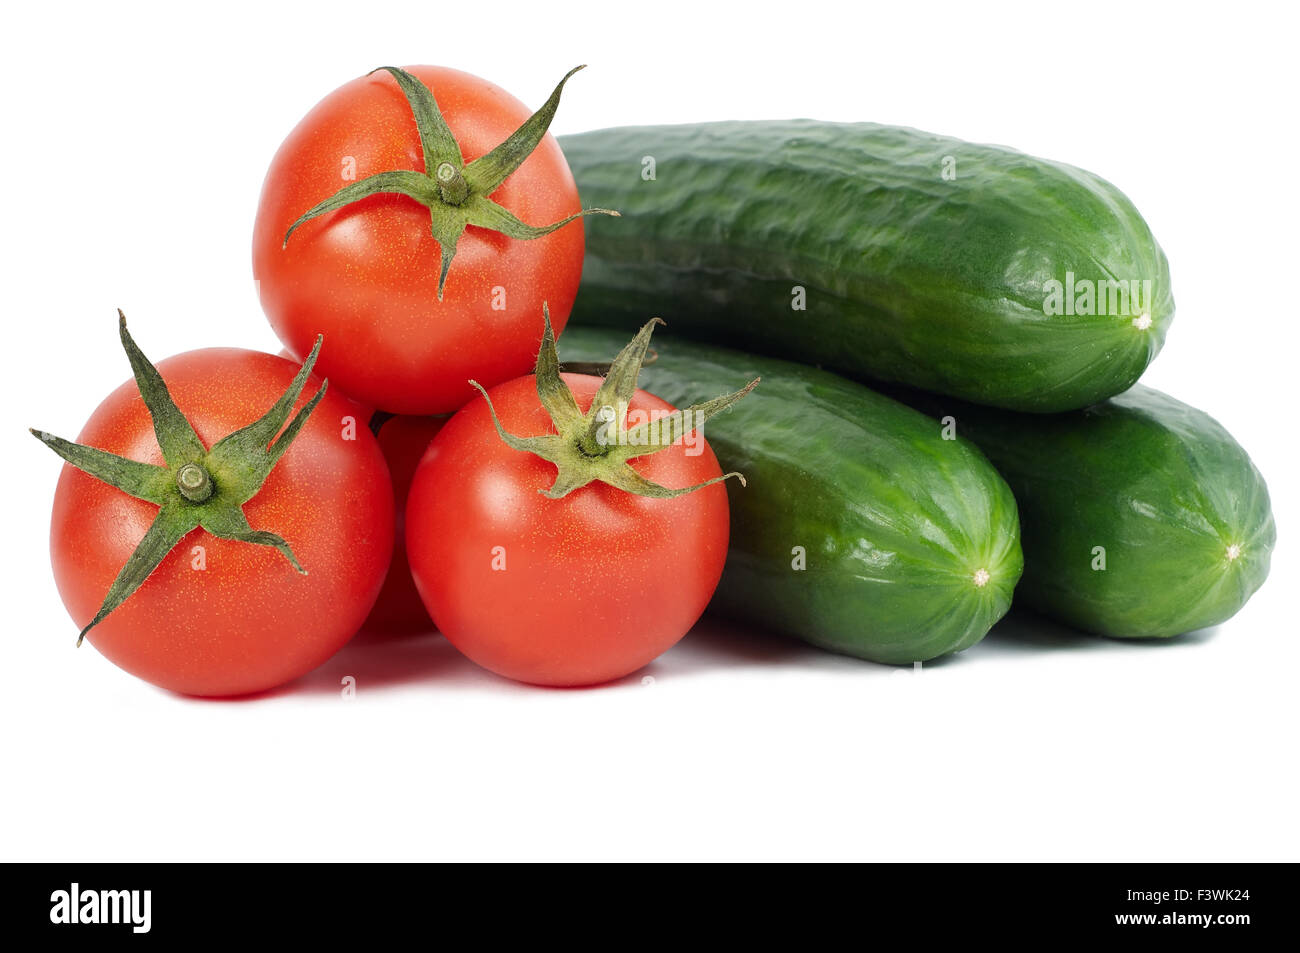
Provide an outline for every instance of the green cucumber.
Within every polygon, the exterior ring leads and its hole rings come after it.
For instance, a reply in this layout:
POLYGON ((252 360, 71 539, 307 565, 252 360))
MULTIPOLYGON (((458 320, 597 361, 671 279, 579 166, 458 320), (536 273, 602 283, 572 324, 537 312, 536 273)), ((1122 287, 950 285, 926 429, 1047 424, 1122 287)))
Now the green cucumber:
POLYGON ((583 283, 572 314, 574 322, 632 327, 658 314, 679 334, 836 369, 855 379, 894 381, 995 406, 1041 413, 1079 408, 1122 392, 1135 382, 1160 349, 1174 309, 1166 258, 1133 204, 1108 182, 1079 169, 1016 152, 896 127, 801 120, 616 128, 565 137, 560 140, 585 202, 621 210, 622 218, 589 217, 583 283))
MULTIPOLYGON (((763 379, 755 390, 701 429, 725 469, 743 472, 747 486, 727 484, 732 515, 727 566, 712 606, 731 616, 792 635, 822 647, 874 661, 899 664, 932 659, 976 644, 1006 611, 1022 567, 1015 503, 1007 486, 979 451, 965 441, 935 442, 936 425, 920 413, 833 374, 802 365, 671 338, 665 334, 654 338, 659 360, 642 370, 639 386, 681 407, 704 395, 733 390, 757 376, 763 379)), ((570 327, 559 339, 560 356, 566 361, 608 361, 626 342, 627 332, 570 327)))
POLYGON ((898 397, 944 420, 952 430, 977 444, 1005 477, 1018 500, 1026 568, 1015 599, 1051 617, 1092 633, 1124 638, 1168 637, 1218 624, 1233 616, 1262 584, 1268 573, 1276 531, 1265 481, 1241 446, 1210 415, 1140 384, 1124 394, 1083 411, 1051 417, 994 410, 927 394, 898 391, 898 397))

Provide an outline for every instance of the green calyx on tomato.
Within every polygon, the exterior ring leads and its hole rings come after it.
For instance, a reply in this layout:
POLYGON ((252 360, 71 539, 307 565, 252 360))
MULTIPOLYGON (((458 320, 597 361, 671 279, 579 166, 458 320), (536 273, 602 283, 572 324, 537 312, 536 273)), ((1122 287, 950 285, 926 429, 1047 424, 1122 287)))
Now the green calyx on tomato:
POLYGON ((544 307, 545 328, 535 372, 538 396, 557 433, 522 437, 507 432, 502 426, 486 390, 474 380, 468 382, 484 395, 499 437, 513 449, 534 454, 558 467, 554 485, 538 492, 555 500, 596 480, 633 494, 655 498, 674 498, 734 476, 745 486, 744 476, 735 471, 685 488, 668 488, 648 480, 629 465, 631 459, 664 450, 718 413, 731 407, 759 383, 758 377, 737 391, 655 419, 643 420, 627 428, 627 414, 655 325, 666 323, 658 318, 651 319, 609 365, 609 369, 585 415, 579 408, 572 392, 562 378, 548 307, 544 307))
POLYGON ((565 82, 584 66, 578 66, 565 75, 544 105, 497 147, 466 165, 458 144, 445 121, 432 92, 421 80, 398 67, 380 67, 396 79, 411 108, 422 147, 425 171, 395 170, 381 172, 346 186, 299 217, 284 234, 284 247, 300 224, 378 193, 402 194, 429 208, 432 235, 442 249, 438 293, 440 301, 460 236, 469 225, 496 231, 513 239, 538 239, 587 214, 620 215, 615 211, 593 207, 544 226, 530 226, 489 198, 535 149, 546 134, 557 109, 565 82))
POLYGON ((302 392, 320 350, 320 338, 288 389, 261 419, 226 436, 207 449, 171 397, 165 382, 128 334, 125 316, 119 311, 120 338, 151 419, 165 465, 149 464, 69 441, 35 429, 30 431, 72 466, 132 496, 160 506, 156 518, 111 585, 99 611, 78 635, 79 646, 87 633, 136 591, 184 536, 199 527, 220 538, 274 547, 302 574, 307 574, 282 536, 250 527, 241 507, 258 492, 326 392, 327 382, 323 382, 318 392, 289 421, 289 415, 302 392))

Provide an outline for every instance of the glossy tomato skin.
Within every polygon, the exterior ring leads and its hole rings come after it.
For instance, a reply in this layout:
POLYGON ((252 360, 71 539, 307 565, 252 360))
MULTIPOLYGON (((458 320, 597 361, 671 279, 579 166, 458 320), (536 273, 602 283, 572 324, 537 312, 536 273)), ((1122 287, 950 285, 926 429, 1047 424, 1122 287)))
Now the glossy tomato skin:
MULTIPOLYGON (((550 686, 592 685, 620 678, 643 667, 678 641, 702 614, 719 580, 725 560, 729 529, 726 489, 719 483, 674 499, 661 500, 631 495, 603 484, 590 484, 556 501, 537 492, 553 483, 556 467, 534 456, 508 448, 494 431, 485 400, 479 398, 455 415, 431 444, 415 476, 407 508, 407 546, 416 585, 440 630, 460 651, 485 668, 517 681, 550 686)), ((718 462, 706 443, 693 457, 682 443, 632 462, 646 478, 673 488, 690 485, 721 475, 718 462)), ((529 376, 500 385, 489 392, 505 429, 524 436, 553 431, 529 376)), ((582 410, 588 408, 600 381, 593 376, 564 374, 582 410)), ((631 411, 670 412, 670 404, 639 390, 630 403, 631 411)))
MULTIPOLYGON (((469 378, 489 386, 528 372, 534 363, 542 332, 542 305, 547 302, 557 335, 564 326, 577 291, 585 248, 580 219, 543 238, 526 241, 470 226, 460 239, 441 302, 437 296, 441 249, 431 235, 429 210, 404 195, 376 195, 303 224, 283 248, 284 233, 299 216, 352 181, 389 169, 423 169, 423 154, 410 108, 392 76, 383 71, 349 82, 325 98, 294 128, 273 159, 264 184, 253 237, 253 267, 265 311, 280 340, 299 359, 308 353, 318 333, 326 335, 317 370, 355 398, 393 413, 423 415, 453 412, 472 397, 469 378)), ((419 66, 406 68, 431 88, 467 163, 491 150, 527 119, 532 110, 497 86, 457 70, 419 66)), ((530 225, 549 224, 581 210, 575 184, 557 141, 550 134, 491 197, 530 225)))
MULTIPOLYGON (((87 640, 117 666, 156 685, 180 693, 205 696, 243 695, 272 688, 302 675, 328 658, 356 632, 379 592, 392 550, 393 501, 385 459, 363 419, 354 422, 357 406, 338 393, 327 393, 256 496, 242 507, 250 525, 281 534, 309 573, 302 576, 273 548, 219 539, 199 528, 186 536, 133 595, 88 634, 87 640)), ((77 627, 92 619, 115 576, 140 541, 158 510, 65 464, 56 489, 51 530, 52 563, 59 592, 77 627)), ((180 354, 156 365, 175 400, 206 446, 260 417, 288 387, 299 367, 278 356, 237 349, 206 349, 180 354)), ((149 463, 163 463, 149 417, 134 381, 126 382, 99 404, 77 441, 149 463)), ((320 383, 313 377, 297 404, 306 403, 320 383)))
POLYGON ((396 416, 384 422, 379 430, 378 441, 387 463, 391 477, 396 511, 396 521, 392 560, 380 594, 363 627, 366 631, 387 634, 405 634, 432 631, 433 623, 412 578, 405 542, 405 507, 415 472, 430 442, 446 422, 446 417, 396 416))

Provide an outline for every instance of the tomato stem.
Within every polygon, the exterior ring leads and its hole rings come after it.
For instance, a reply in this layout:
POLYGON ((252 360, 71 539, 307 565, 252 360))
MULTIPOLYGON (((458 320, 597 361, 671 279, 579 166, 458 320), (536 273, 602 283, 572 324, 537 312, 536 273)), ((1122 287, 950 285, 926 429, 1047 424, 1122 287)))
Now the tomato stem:
POLYGON ((504 430, 486 391, 474 381, 469 382, 484 394, 497 434, 510 448, 531 453, 555 465, 558 470, 552 487, 538 491, 555 500, 596 480, 633 494, 655 498, 673 498, 735 476, 744 485, 744 477, 735 471, 690 487, 670 488, 649 481, 629 465, 629 460, 669 448, 714 415, 732 406, 759 383, 757 378, 740 390, 627 428, 623 419, 636 390, 637 377, 647 355, 650 337, 659 318, 652 319, 608 366, 608 371, 585 415, 578 407, 572 391, 560 376, 560 366, 548 309, 544 304, 544 332, 535 375, 539 399, 549 415, 556 432, 523 438, 504 430))
POLYGON ((187 499, 193 502, 202 502, 210 497, 213 491, 213 485, 209 474, 201 465, 194 463, 183 465, 177 472, 176 481, 181 494, 187 499))
POLYGON ((593 412, 589 416, 587 428, 582 432, 577 441, 578 450, 587 457, 596 458, 606 456, 609 452, 609 448, 607 435, 616 418, 617 409, 609 405, 598 407, 593 403, 593 412))
POLYGON ((468 196, 468 185, 462 172, 449 162, 443 162, 437 166, 435 176, 440 196, 444 202, 456 206, 461 205, 468 196))

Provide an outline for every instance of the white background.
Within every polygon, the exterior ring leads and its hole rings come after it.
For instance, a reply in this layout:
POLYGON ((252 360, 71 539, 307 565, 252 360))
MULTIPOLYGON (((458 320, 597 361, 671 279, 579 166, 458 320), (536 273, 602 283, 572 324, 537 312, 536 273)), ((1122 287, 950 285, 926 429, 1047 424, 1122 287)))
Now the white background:
POLYGON ((5 859, 512 858, 1300 859, 1297 776, 1295 485, 1297 206, 1294 25, 1283 5, 1239 3, 1216 13, 1132 4, 817 4, 593 3, 465 4, 455 39, 433 20, 441 5, 353 2, 296 5, 19 5, 6 13, 3 89, 5 360, 4 688, 0 695, 0 855, 5 859), (1237 617, 1217 630, 1157 646, 1103 642, 1032 622, 1002 624, 980 645, 917 676, 707 624, 643 673, 597 691, 548 691, 513 685, 475 669, 440 638, 354 645, 303 681, 258 701, 206 702, 174 697, 122 673, 75 640, 48 569, 46 532, 59 461, 24 432, 32 424, 73 437, 97 402, 128 375, 113 323, 119 305, 152 358, 211 344, 278 349, 253 295, 249 259, 252 222, 263 171, 284 134, 327 91, 380 64, 443 63, 493 79, 535 108, 570 65, 591 64, 567 89, 554 132, 636 123, 801 116, 904 124, 1068 161, 1110 178, 1141 208, 1172 262, 1178 318, 1146 381, 1212 413, 1246 446, 1270 482, 1281 540, 1269 583, 1237 617), (356 700, 339 699, 341 677, 357 677, 356 700))

